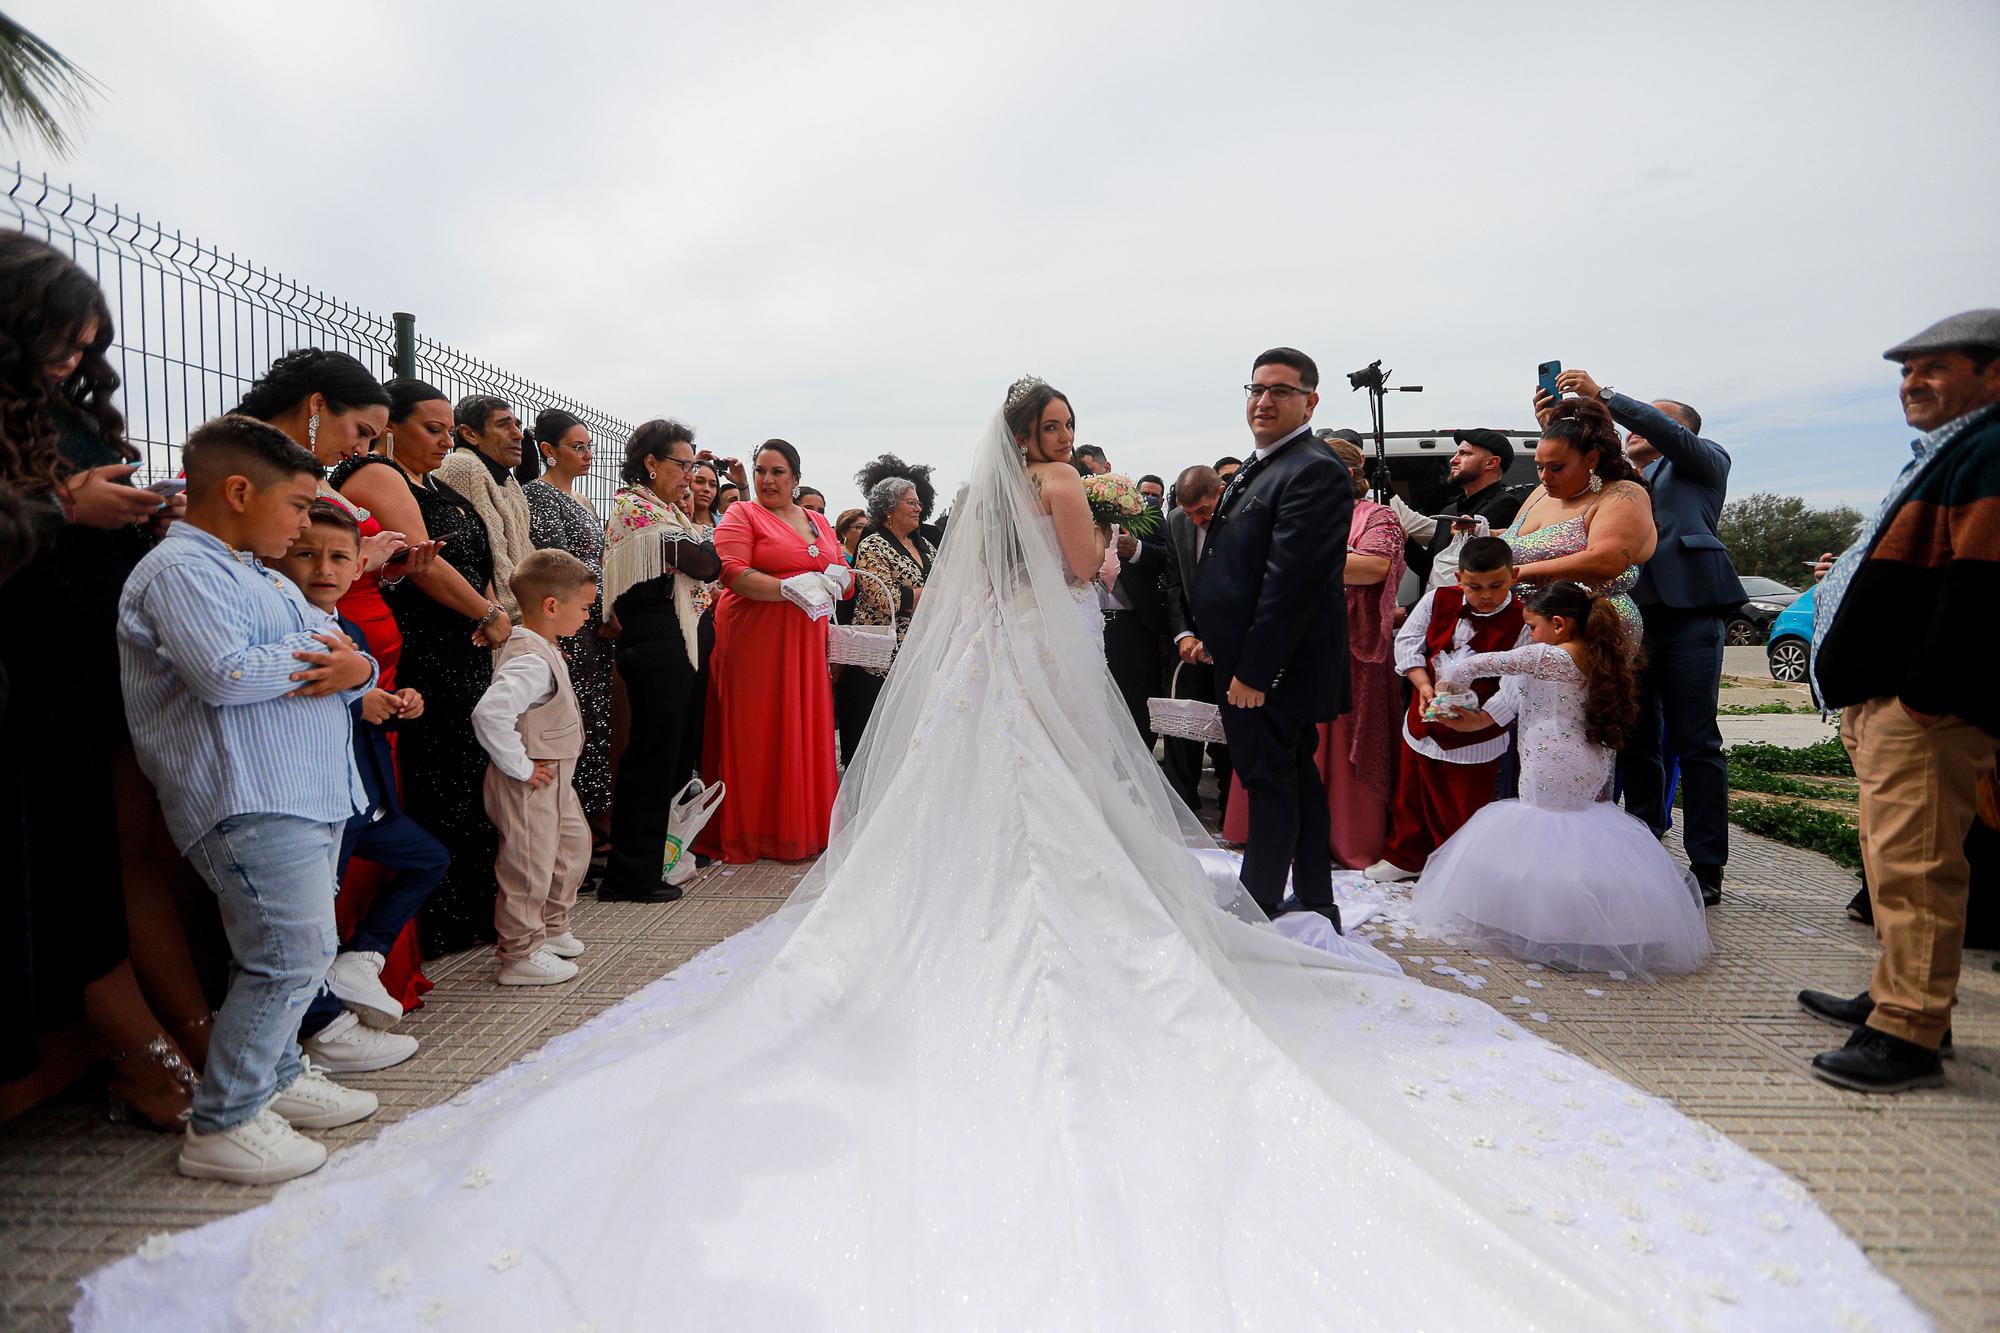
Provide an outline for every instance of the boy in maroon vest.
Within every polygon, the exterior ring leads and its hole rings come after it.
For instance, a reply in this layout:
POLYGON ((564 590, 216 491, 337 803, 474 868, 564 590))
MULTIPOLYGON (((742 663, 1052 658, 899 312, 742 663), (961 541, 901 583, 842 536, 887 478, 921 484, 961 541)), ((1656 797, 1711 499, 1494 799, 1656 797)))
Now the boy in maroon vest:
POLYGON ((1416 878, 1431 853, 1492 798, 1516 709, 1513 693, 1493 677, 1474 682, 1473 690, 1489 723, 1472 730, 1443 725, 1428 716, 1439 658, 1462 648, 1474 653, 1511 650, 1527 638, 1522 606, 1511 590, 1515 580, 1511 548, 1498 537, 1478 537, 1467 542, 1461 554, 1456 585, 1442 585, 1417 602, 1396 639, 1396 666, 1414 687, 1403 727, 1385 857, 1366 870, 1367 878, 1383 883, 1416 878))

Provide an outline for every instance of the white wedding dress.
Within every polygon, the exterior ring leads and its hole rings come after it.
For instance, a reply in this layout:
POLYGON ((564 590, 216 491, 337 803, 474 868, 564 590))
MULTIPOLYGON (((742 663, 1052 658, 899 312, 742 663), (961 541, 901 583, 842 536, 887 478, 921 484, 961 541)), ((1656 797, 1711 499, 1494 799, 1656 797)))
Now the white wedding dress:
POLYGON ((996 416, 839 805, 832 847, 784 909, 501 1074, 352 1148, 253 1211, 149 1246, 87 1280, 82 1328, 890 1330, 1123 1330, 1723 1327, 1754 1329, 1922 1326, 1922 1318, 1794 1184, 1714 1133, 1538 1039, 1476 1000, 1427 988, 1363 945, 1315 951, 1277 934, 1236 885, 1212 885, 1191 850, 1214 851, 1167 789, 1123 709, 996 416))

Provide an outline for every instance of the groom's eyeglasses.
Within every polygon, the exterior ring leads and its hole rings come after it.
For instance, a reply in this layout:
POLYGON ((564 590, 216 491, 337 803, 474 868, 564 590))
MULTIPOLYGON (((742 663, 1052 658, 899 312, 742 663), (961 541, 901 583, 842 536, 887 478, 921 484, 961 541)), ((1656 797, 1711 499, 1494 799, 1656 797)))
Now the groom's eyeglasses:
POLYGON ((1248 400, 1254 400, 1261 395, 1269 395, 1274 402, 1282 404, 1297 396, 1303 396, 1309 391, 1291 386, 1283 385, 1267 385, 1247 384, 1242 387, 1248 400))

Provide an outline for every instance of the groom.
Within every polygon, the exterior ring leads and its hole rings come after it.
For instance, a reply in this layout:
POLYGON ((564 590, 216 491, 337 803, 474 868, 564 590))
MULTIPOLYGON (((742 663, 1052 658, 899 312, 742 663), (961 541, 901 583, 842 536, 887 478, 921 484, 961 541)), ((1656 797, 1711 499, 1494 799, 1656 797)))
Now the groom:
POLYGON ((1268 915, 1279 915, 1288 869, 1299 905, 1341 923, 1332 897, 1329 807, 1316 761, 1318 725, 1347 711, 1349 691, 1343 572, 1354 495, 1346 469, 1308 430, 1318 400, 1316 364, 1294 348, 1275 348, 1257 357, 1246 393, 1255 453, 1231 479, 1212 520, 1194 579, 1194 614, 1214 663, 1218 688, 1227 683, 1221 714, 1236 779, 1246 789, 1250 832, 1241 873, 1243 885, 1268 915))

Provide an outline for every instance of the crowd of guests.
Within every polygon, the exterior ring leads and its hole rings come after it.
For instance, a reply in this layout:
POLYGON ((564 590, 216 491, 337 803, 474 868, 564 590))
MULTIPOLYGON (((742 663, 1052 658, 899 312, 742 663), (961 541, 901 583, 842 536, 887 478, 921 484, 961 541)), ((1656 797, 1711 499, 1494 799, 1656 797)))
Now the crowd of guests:
POLYGON ((865 726, 881 670, 828 668, 828 622, 788 600, 799 577, 822 581, 850 621, 907 628, 935 551, 928 472, 885 456, 864 477, 869 509, 836 531, 794 445, 770 439, 741 461, 696 449, 693 429, 664 418, 633 431, 603 512, 582 485, 595 459, 587 423, 480 393, 455 399, 420 379, 381 380, 346 353, 306 347, 277 357, 229 412, 189 434, 177 476, 134 485, 137 457, 115 405, 110 304, 89 275, 51 247, 11 233, 0 239, 0 604, 22 625, 65 626, 65 633, 5 637, 0 772, 11 817, 0 829, 13 1024, 0 1063, 1 1110, 20 1108, 108 1058, 113 1114, 186 1135, 178 1163, 186 1175, 269 1184, 316 1168, 325 1151, 305 1134, 372 1115, 377 1100, 333 1077, 392 1067, 419 1050, 398 1024, 428 990, 424 960, 490 946, 499 986, 562 985, 589 965, 570 912, 587 885, 605 902, 670 903, 695 864, 813 857, 824 848, 837 780, 836 692, 850 746, 865 726))
MULTIPOLYGON (((831 521, 794 444, 772 438, 742 460, 698 450, 693 428, 661 417, 632 432, 604 511, 582 489, 595 458, 585 422, 480 393, 455 400, 419 379, 379 380, 352 356, 308 347, 278 357, 231 411, 188 436, 181 477, 133 485, 137 456, 114 404, 111 310, 92 277, 50 247, 11 233, 0 241, 0 603, 11 625, 67 628, 0 640, 0 781, 11 817, 0 829, 12 1023, 0 1059, 8 1107, 47 1093, 89 1059, 108 1060, 112 1114, 185 1134, 179 1168, 189 1175, 269 1184, 316 1168, 325 1149, 301 1133, 372 1115, 376 1099, 329 1076, 388 1068, 418 1052, 397 1025, 427 990, 424 959, 491 945, 500 986, 562 985, 588 964, 570 912, 587 884, 603 902, 673 902, 687 864, 806 859, 823 851, 840 770, 864 737, 886 667, 828 665, 829 621, 908 631, 945 532, 928 468, 885 455, 856 476, 866 504, 831 521)), ((1742 597, 1715 529, 1729 464, 1686 403, 1626 397, 1575 369, 1536 399, 1538 484, 1525 496, 1503 483, 1513 446, 1500 432, 1461 431, 1450 467, 1454 513, 1424 515, 1371 472, 1355 435, 1314 436, 1351 482, 1344 571, 1352 708, 1322 727, 1314 762, 1326 786, 1332 858, 1381 880, 1416 877, 1495 797, 1547 787, 1526 718, 1543 715, 1582 772, 1615 749, 1626 808, 1663 833, 1678 770, 1685 840, 1700 895, 1715 902, 1727 853, 1726 778, 1715 714, 1724 611, 1742 597), (1576 687, 1552 703, 1527 682, 1560 679, 1576 687), (1421 598, 1398 605, 1406 567, 1420 573, 1421 598)), ((1888 789, 1949 739, 1953 782, 1991 769, 1992 728, 1940 695, 1904 697, 1921 734, 1903 737, 1874 705, 1896 635, 1855 631, 1857 600, 1900 588, 1874 555, 1834 569, 1820 677, 1850 710, 1878 929, 1928 941, 1887 947, 1872 1000, 1810 1002, 1872 1034, 1874 1056, 1907 1064, 1946 1036, 1952 870, 1889 849, 1888 789)), ((1151 696, 1219 697, 1191 595, 1207 532, 1245 461, 1229 456, 1138 485, 1166 519, 1154 535, 1116 534, 1098 588, 1109 671, 1143 735, 1151 696)), ((1226 837, 1247 837, 1248 811, 1224 747, 1168 740, 1162 766, 1191 807, 1212 768, 1226 837)), ((1984 366, 1934 432, 1934 453, 1956 459, 1990 440, 1993 340, 1945 348, 1984 366)), ((1637 966, 1692 966, 1707 947, 1698 907, 1685 938, 1637 966)), ((1903 506, 1878 517, 1874 536, 1932 545, 1903 506)), ((1952 505, 1990 499, 1964 465, 1944 485, 1952 505)), ((1075 449, 1079 472, 1109 471, 1103 449, 1075 449)), ((1970 607, 1952 564, 1944 601, 1970 607)))

